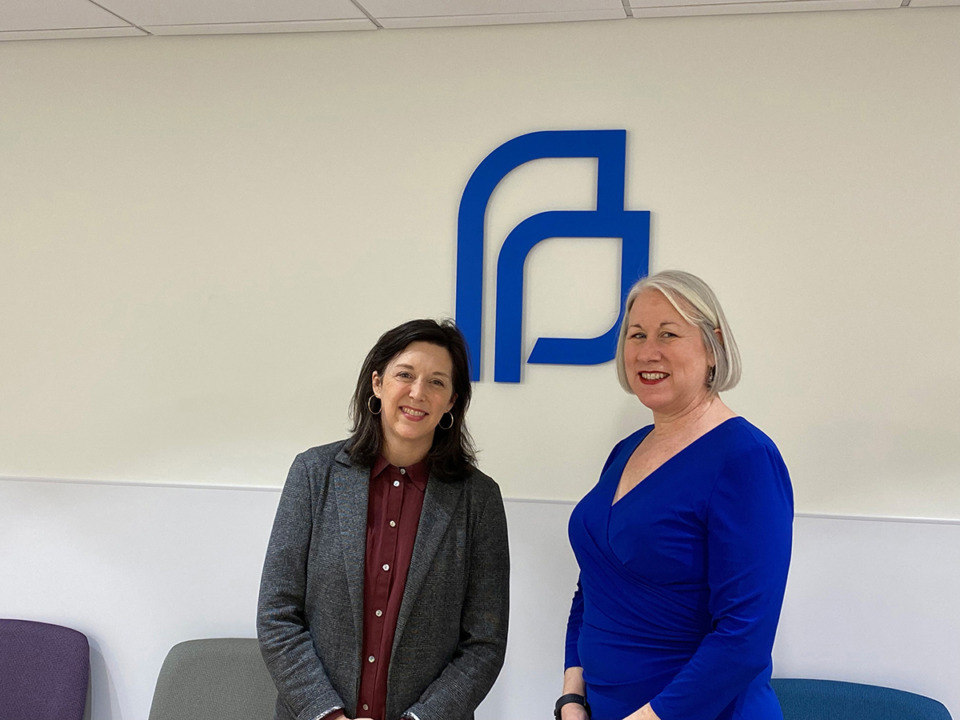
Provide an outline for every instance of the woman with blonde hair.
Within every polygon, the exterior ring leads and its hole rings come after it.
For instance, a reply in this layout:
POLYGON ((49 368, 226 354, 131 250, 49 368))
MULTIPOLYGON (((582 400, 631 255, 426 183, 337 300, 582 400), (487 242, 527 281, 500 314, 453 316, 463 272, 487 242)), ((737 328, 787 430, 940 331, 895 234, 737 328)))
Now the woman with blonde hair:
POLYGON ((718 394, 738 384, 741 360, 730 327, 714 294, 702 280, 686 272, 666 271, 640 280, 628 294, 616 357, 620 384, 652 412, 654 423, 638 430, 614 446, 595 487, 579 503, 570 517, 569 535, 581 572, 568 623, 563 693, 554 710, 559 720, 782 720, 779 704, 770 684, 772 648, 783 597, 791 551, 793 504, 789 475, 774 441, 729 408, 718 394))

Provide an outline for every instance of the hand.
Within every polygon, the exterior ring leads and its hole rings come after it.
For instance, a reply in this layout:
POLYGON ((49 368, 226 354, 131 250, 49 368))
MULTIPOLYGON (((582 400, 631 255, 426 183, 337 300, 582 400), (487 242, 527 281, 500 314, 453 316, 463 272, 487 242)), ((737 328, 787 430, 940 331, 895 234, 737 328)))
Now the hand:
POLYGON ((643 706, 643 707, 627 716, 624 720, 660 720, 659 716, 653 711, 649 703, 643 706))
POLYGON ((576 702, 565 704, 560 710, 561 716, 561 720, 588 720, 588 716, 584 707, 576 702))
MULTIPOLYGON (((582 667, 575 666, 566 669, 564 673, 562 695, 570 694, 585 695, 586 691, 583 679, 583 671, 582 667)), ((566 704, 560 708, 560 716, 561 720, 590 720, 584 707, 576 702, 566 704)))

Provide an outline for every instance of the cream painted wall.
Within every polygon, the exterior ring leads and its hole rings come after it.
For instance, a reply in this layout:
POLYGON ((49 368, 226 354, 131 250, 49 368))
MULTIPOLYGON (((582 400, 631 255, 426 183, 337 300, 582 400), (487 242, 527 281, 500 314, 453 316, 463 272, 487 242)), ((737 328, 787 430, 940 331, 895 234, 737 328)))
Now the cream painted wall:
MULTIPOLYGON (((960 324, 960 43, 960 7, 338 34, 90 40, 0 43, 0 476, 272 486, 280 484, 296 451, 346 434, 346 404, 363 355, 382 330, 410 317, 453 314, 456 214, 464 182, 486 153, 518 134, 541 129, 627 128, 627 208, 652 210, 651 266, 687 268, 711 281, 725 305, 745 357, 745 380, 726 400, 777 440, 791 468, 800 511, 960 518, 960 324)), ((493 384, 489 354, 470 419, 485 468, 511 497, 573 499, 586 492, 612 444, 649 417, 616 383, 612 367, 527 366, 520 386, 493 384)), ((538 246, 527 265, 527 352, 538 335, 585 335, 604 330, 616 315, 617 245, 611 241, 557 240, 538 246)), ((594 168, 584 161, 541 161, 515 171, 495 192, 488 218, 488 267, 501 239, 520 219, 540 210, 590 208, 594 168)))

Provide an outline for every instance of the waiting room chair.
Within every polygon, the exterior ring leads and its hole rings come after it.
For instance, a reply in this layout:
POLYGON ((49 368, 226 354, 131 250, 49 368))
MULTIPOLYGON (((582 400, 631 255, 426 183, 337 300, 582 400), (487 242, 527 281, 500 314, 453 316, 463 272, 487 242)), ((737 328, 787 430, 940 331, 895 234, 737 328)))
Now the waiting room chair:
POLYGON ((950 712, 940 702, 921 695, 885 687, 848 682, 812 679, 774 678, 772 684, 780 702, 785 720, 888 720, 892 718, 899 720, 951 720, 950 712))
POLYGON ((83 720, 86 711, 89 686, 89 644, 85 635, 73 629, 48 623, 14 619, 0 619, 0 718, 39 720, 83 720))
POLYGON ((177 644, 169 651, 160 670, 148 720, 271 720, 274 716, 277 691, 262 659, 257 639, 248 638, 218 638, 191 640, 177 644))

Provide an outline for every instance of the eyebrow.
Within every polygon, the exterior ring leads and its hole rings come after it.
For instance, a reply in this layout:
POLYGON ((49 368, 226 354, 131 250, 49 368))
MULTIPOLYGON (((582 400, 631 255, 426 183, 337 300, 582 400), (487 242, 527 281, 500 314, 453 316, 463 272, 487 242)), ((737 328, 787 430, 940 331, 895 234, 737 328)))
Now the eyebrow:
MULTIPOLYGON (((412 365, 404 363, 397 363, 394 367, 412 370, 416 369, 412 365)), ((442 376, 450 379, 450 375, 444 372, 440 371, 436 371, 431 374, 434 376, 442 376)))
MULTIPOLYGON (((668 325, 680 326, 680 324, 674 321, 665 321, 660 324, 659 327, 664 327, 668 325)), ((643 329, 642 325, 638 323, 633 323, 628 327, 633 327, 643 329)))

